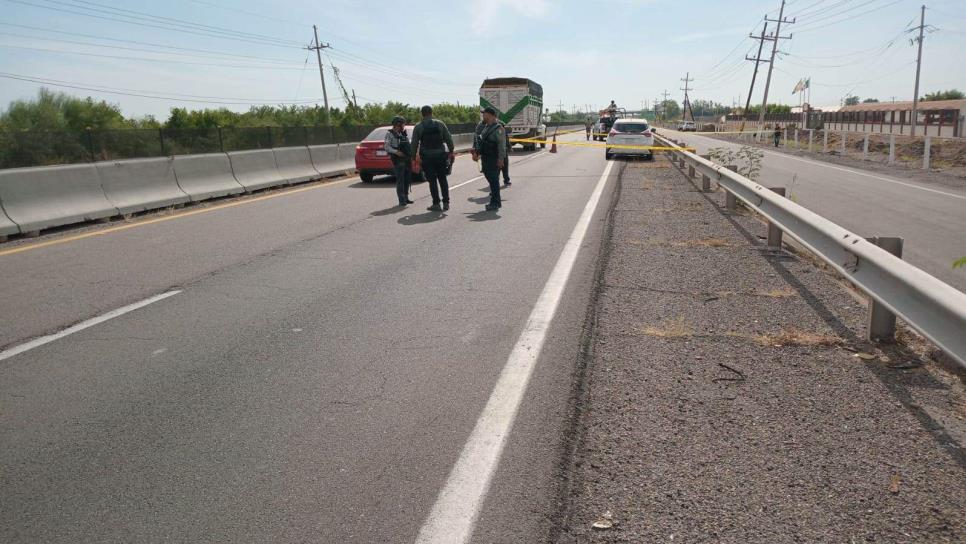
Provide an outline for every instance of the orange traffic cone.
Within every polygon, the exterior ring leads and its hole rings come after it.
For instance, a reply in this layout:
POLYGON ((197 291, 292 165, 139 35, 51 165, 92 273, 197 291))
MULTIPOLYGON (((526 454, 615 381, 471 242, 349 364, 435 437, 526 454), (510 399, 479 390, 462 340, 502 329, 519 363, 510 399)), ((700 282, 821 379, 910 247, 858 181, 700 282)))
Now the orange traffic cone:
POLYGON ((553 137, 553 142, 551 148, 549 152, 552 153, 557 153, 556 138, 556 134, 554 134, 553 137))

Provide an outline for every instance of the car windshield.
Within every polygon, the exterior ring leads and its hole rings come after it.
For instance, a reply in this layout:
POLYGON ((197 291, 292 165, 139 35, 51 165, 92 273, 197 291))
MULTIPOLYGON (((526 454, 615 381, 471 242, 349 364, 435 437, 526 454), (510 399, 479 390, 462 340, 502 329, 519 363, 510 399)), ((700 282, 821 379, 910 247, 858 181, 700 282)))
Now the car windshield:
POLYGON ((614 130, 619 132, 634 133, 639 133, 647 131, 649 127, 647 123, 618 123, 614 125, 614 130))

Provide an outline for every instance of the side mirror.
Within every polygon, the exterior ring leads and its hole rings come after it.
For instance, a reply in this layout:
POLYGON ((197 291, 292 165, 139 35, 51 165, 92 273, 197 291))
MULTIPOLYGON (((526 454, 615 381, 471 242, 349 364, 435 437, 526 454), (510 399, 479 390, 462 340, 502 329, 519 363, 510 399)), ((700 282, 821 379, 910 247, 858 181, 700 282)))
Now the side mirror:
POLYGON ((658 132, 656 127, 651 127, 651 131, 654 133, 657 133, 658 132))

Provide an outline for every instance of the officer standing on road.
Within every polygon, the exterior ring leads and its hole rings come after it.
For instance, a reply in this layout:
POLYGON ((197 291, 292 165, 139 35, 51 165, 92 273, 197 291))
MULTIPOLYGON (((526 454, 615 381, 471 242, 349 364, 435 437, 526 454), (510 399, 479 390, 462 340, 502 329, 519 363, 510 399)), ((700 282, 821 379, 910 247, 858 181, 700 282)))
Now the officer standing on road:
POLYGON ((483 110, 483 120, 484 126, 479 136, 479 147, 473 150, 473 161, 482 160, 482 171, 490 187, 490 202, 485 209, 490 212, 501 208, 500 185, 499 186, 500 173, 505 164, 507 151, 505 129, 497 121, 495 108, 488 107, 483 110))
POLYGON ((776 123, 775 128, 773 135, 774 147, 779 147, 779 145, 782 134, 780 127, 779 127, 776 123))
POLYGON ((414 158, 421 167, 425 178, 429 185, 433 203, 428 209, 432 211, 441 211, 448 210, 450 201, 447 174, 448 169, 447 158, 451 162, 455 160, 455 148, 452 137, 446 125, 441 121, 432 118, 432 107, 427 105, 420 108, 423 119, 414 129, 413 136, 414 158), (444 142, 448 147, 448 151, 443 147, 444 142))
POLYGON ((585 123, 586 140, 590 141, 590 138, 592 130, 593 122, 591 117, 587 116, 585 123))
MULTIPOLYGON (((497 123, 503 128, 506 138, 506 149, 507 155, 501 170, 503 175, 503 186, 508 189, 512 184, 509 175, 509 155, 513 145, 510 139, 511 135, 510 131, 502 120, 497 118, 497 123)), ((485 120, 481 120, 476 127, 473 146, 473 150, 478 154, 480 153, 480 137, 487 125, 485 120)))
POLYGON ((412 178, 411 161, 411 146, 405 128, 406 120, 400 116, 395 116, 392 120, 392 128, 387 132, 384 142, 384 149, 389 154, 393 167, 393 171, 396 181, 396 190, 400 207, 414 202, 408 199, 409 190, 412 178))

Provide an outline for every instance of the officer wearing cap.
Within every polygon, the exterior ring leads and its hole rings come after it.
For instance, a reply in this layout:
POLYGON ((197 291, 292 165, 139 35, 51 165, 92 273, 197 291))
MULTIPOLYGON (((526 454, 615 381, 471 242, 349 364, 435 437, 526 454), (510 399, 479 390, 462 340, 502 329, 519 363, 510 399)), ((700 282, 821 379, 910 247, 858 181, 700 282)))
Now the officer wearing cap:
POLYGON ((409 188, 412 178, 411 162, 412 158, 411 146, 405 128, 406 119, 397 115, 392 120, 392 127, 387 133, 384 140, 384 148, 392 161, 393 171, 396 181, 396 190, 400 207, 414 202, 408 199, 409 188))
POLYGON ((447 126, 441 121, 432 118, 433 108, 427 105, 421 108, 422 121, 415 126, 413 134, 414 158, 421 166, 425 178, 429 185, 433 203, 428 209, 432 211, 441 211, 449 209, 449 190, 447 178, 448 165, 447 158, 451 162, 455 160, 455 148, 453 140, 447 126), (449 149, 444 149, 444 142, 449 149))
MULTIPOLYGON (((507 156, 504 161, 502 169, 503 179, 503 186, 508 189, 512 184, 509 175, 509 153, 513 145, 510 140, 511 134, 506 124, 497 117, 497 123, 502 126, 506 137, 506 142, 507 156)), ((473 150, 479 153, 480 136, 487 125, 482 119, 476 127, 473 143, 473 150)), ((481 117, 484 111, 481 110, 481 117)))
POLYGON ((490 203, 486 206, 486 210, 491 211, 501 208, 500 186, 499 182, 501 170, 503 169, 507 155, 506 137, 504 127, 497 121, 495 108, 487 107, 483 111, 483 121, 484 125, 478 139, 478 145, 473 151, 472 156, 474 161, 482 161, 482 170, 490 188, 490 203))

